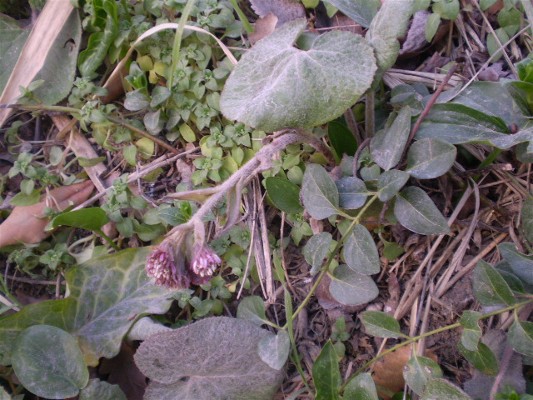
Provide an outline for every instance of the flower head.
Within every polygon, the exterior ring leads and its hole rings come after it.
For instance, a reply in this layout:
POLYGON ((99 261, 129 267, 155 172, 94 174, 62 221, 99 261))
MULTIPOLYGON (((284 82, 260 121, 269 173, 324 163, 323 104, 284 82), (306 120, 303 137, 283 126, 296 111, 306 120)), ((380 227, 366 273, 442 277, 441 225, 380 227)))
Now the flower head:
POLYGON ((154 278, 156 284, 172 288, 188 288, 190 285, 190 279, 186 270, 183 265, 183 260, 175 260, 174 248, 169 242, 164 241, 149 255, 146 264, 146 272, 148 276, 154 278))
POLYGON ((191 279, 194 284, 204 284, 208 282, 216 269, 221 263, 221 259, 212 249, 204 245, 196 248, 190 265, 191 279))

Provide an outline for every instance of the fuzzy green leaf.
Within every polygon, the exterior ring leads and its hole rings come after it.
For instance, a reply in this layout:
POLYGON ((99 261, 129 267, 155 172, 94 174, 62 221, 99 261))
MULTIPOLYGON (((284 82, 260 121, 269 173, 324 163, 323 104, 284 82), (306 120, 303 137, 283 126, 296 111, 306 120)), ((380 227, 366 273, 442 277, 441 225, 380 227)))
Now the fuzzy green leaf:
POLYGON ((369 276, 356 273, 346 265, 340 265, 335 269, 334 274, 331 278, 331 282, 329 288, 330 293, 335 300, 344 305, 358 305, 367 303, 376 298, 379 293, 378 289, 374 281, 369 276))
POLYGON ((276 370, 281 370, 285 364, 288 358, 290 350, 290 341, 289 336, 286 331, 280 330, 277 335, 266 336, 258 343, 258 353, 262 361, 264 362, 272 368, 276 370))
POLYGON ((394 210, 394 214, 400 223, 408 229, 416 233, 425 235, 440 234, 445 234, 449 232, 449 228, 445 219, 427 194, 421 189, 417 187, 407 187, 397 195, 394 210))
POLYGON ((377 311, 365 311, 360 316, 362 322, 365 328, 367 334, 378 337, 387 338, 396 338, 404 336, 401 332, 399 322, 392 316, 383 312, 377 311))
POLYGON ((361 179, 354 177, 346 176, 336 181, 336 185, 338 189, 339 193, 339 199, 340 207, 347 209, 356 209, 362 207, 364 204, 368 195, 368 191, 365 184, 361 179))
POLYGON ((321 232, 320 234, 314 235, 309 239, 304 247, 302 252, 306 260, 312 267, 310 271, 311 275, 315 275, 323 264, 324 260, 328 254, 332 241, 333 243, 332 235, 328 232, 321 232))
POLYGON ((428 382, 435 378, 441 378, 443 375, 441 368, 434 360, 422 356, 414 355, 407 363, 403 373, 404 378, 407 384, 416 394, 421 395, 424 391, 428 382))
POLYGON ((80 393, 79 400, 96 400, 94 399, 103 400, 128 400, 118 385, 114 385, 97 379, 91 379, 86 387, 81 390, 80 393))
POLYGON ((21 332, 15 343, 12 357, 13 367, 17 377, 25 388, 38 396, 55 399, 66 398, 77 396, 81 388, 85 387, 89 379, 89 373, 76 339, 64 330, 48 325, 34 325, 21 332))
POLYGON ((465 310, 462 315, 460 321, 463 331, 461 335, 461 343, 464 348, 470 351, 476 351, 478 348, 478 344, 482 334, 481 329, 478 323, 481 313, 469 310, 465 310))
POLYGON ((380 269, 379 255, 373 238, 367 229, 362 224, 356 224, 351 234, 347 238, 343 248, 343 258, 349 268, 358 273, 365 275, 370 275, 379 273, 380 269))
POLYGON ((486 306, 497 305, 511 305, 516 303, 511 290, 506 282, 498 271, 492 266, 484 261, 480 260, 473 272, 473 289, 475 297, 481 304, 486 306))
POLYGON ((375 384, 370 373, 363 373, 358 375, 349 382, 346 386, 344 392, 343 400, 378 400, 378 397, 375 384))
POLYGON ((467 349, 460 343, 458 345, 458 349, 461 354, 478 370, 486 375, 490 376, 494 376, 498 373, 499 367, 497 358, 488 346, 481 342, 479 342, 476 350, 472 351, 467 349))
POLYGON ((515 319, 509 330, 508 335, 509 344, 510 343, 514 350, 529 357, 533 357, 533 323, 526 321, 520 321, 515 319))
POLYGON ((436 178, 446 173, 452 166, 455 160, 457 151, 454 145, 435 139, 428 139, 430 138, 417 141, 410 146, 407 156, 407 166, 406 171, 412 176, 419 179, 431 179, 436 178))
POLYGON ((339 400, 339 390, 341 382, 341 378, 337 356, 333 345, 331 341, 328 341, 321 351, 313 366, 312 374, 316 390, 315 400, 339 400))
POLYGON ((221 112, 230 120, 237 120, 255 128, 269 132, 287 128, 301 127, 308 128, 326 123, 341 115, 348 108, 370 87, 376 70, 375 60, 372 49, 363 38, 348 32, 334 31, 319 36, 308 51, 297 49, 294 44, 307 25, 304 19, 297 19, 286 23, 258 43, 244 54, 226 82, 220 101, 221 112))
POLYGON ((263 300, 258 296, 249 296, 242 299, 239 303, 237 310, 237 318, 248 320, 253 323, 257 325, 262 325, 266 319, 265 309, 263 300))
POLYGON ((410 175, 406 172, 398 170, 393 169, 388 171, 383 172, 379 177, 378 182, 378 197, 381 201, 385 202, 391 199, 402 189, 409 179, 410 175))
POLYGON ((498 246, 498 248, 504 260, 508 263, 511 268, 512 272, 518 277, 529 285, 533 285, 533 256, 527 256, 518 252, 515 247, 513 243, 503 243, 498 246))
POLYGON ((337 214, 339 205, 339 195, 337 187, 332 179, 323 167, 317 164, 309 164, 306 168, 303 179, 301 190, 301 197, 306 210, 314 219, 325 219, 332 215, 337 214))
POLYGON ((443 379, 433 379, 429 381, 423 394, 421 397, 421 400, 444 400, 442 399, 451 400, 473 400, 458 387, 443 379))

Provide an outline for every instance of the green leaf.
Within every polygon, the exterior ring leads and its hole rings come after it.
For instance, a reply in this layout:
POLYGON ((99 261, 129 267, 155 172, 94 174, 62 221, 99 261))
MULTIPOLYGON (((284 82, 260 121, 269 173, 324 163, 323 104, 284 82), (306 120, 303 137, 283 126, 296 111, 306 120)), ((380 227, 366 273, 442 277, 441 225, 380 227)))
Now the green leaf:
POLYGON ((362 322, 365 328, 367 334, 374 336, 385 338, 396 338, 404 336, 401 332, 399 322, 392 316, 386 313, 378 311, 364 311, 360 316, 362 322))
POLYGON ((400 49, 398 38, 403 37, 406 33, 410 18, 414 10, 414 0, 403 0, 401 1, 388 1, 383 3, 380 9, 372 21, 369 29, 365 38, 375 50, 378 65, 381 73, 384 72, 394 65, 400 49))
POLYGON ((403 374, 405 381, 411 390, 417 394, 422 395, 428 382, 435 378, 441 378, 443 375, 441 368, 434 360, 422 356, 414 355, 407 363, 403 371, 403 374))
POLYGON ((480 8, 484 11, 485 11, 497 2, 499 0, 480 0, 479 2, 480 8))
POLYGON ((106 159, 105 155, 100 157, 90 158, 78 157, 77 160, 80 166, 85 168, 89 167, 93 167, 106 160, 106 159))
POLYGON ((365 304, 376 298, 379 293, 378 289, 374 281, 369 276, 356 273, 346 265, 339 265, 335 270, 330 282, 329 289, 331 296, 340 303, 346 305, 356 305, 365 304))
POLYGON ((35 187, 35 183, 34 181, 29 179, 25 179, 20 182, 20 187, 21 193, 23 193, 25 195, 31 195, 35 187))
POLYGON ((329 252, 330 246, 333 241, 331 233, 326 232, 322 232, 309 238, 302 251, 302 253, 307 263, 308 263, 312 266, 310 273, 311 275, 315 275, 319 270, 329 252))
POLYGON ((419 179, 431 179, 436 178, 446 173, 452 166, 455 160, 457 151, 454 145, 435 139, 428 138, 417 141, 410 146, 407 156, 407 166, 406 171, 412 176, 419 179))
POLYGON ((49 325, 36 325, 26 329, 20 333, 15 343, 12 357, 13 369, 23 386, 37 396, 59 399, 77 396, 81 388, 85 387, 89 379, 89 373, 81 352, 75 337, 60 329, 49 325))
POLYGON ((493 55, 492 62, 496 62, 503 56, 503 52, 500 45, 506 43, 510 39, 505 29, 499 28, 494 31, 494 34, 490 33, 487 37, 486 43, 488 52, 491 57, 493 55), (497 36, 498 42, 496 39, 497 36))
POLYGON ((365 28, 369 27, 381 4, 380 0, 324 0, 324 2, 332 5, 344 14, 365 28))
POLYGON ((416 233, 425 235, 440 234, 445 234, 449 232, 449 228, 445 219, 429 197, 423 190, 417 187, 407 187, 399 193, 396 199, 394 210, 394 214, 400 223, 408 229, 416 233))
POLYGON ((171 93, 169 89, 165 86, 155 86, 151 93, 151 98, 150 107, 154 108, 160 105, 164 102, 170 97, 171 93))
POLYGON ((306 168, 303 179, 301 190, 301 197, 306 210, 314 219, 324 219, 337 214, 339 205, 339 195, 337 187, 332 179, 323 167, 317 164, 309 164, 306 168))
POLYGON ((53 218, 51 222, 53 228, 60 226, 67 226, 94 231, 99 231, 109 220, 104 210, 98 207, 92 207, 78 210, 65 212, 60 214, 53 218))
POLYGON ((185 123, 181 125, 180 124, 179 130, 181 135, 186 142, 191 143, 195 141, 196 139, 196 135, 194 131, 185 123))
POLYGON ((0 58, 0 93, 2 93, 6 84, 17 61, 20 53, 30 32, 30 29, 22 29, 19 25, 17 21, 4 14, 0 14, 0 54, 3 54, 0 58))
POLYGON ((515 318, 515 320, 511 326, 508 333, 508 339, 510 344, 514 350, 529 357, 533 357, 533 323, 526 321, 520 321, 515 318))
POLYGON ((288 358, 290 350, 290 341, 289 336, 286 331, 280 330, 277 335, 273 336, 273 335, 266 336, 258 343, 258 353, 261 360, 275 370, 281 370, 284 366, 288 358))
POLYGON ((287 179, 280 177, 270 177, 265 179, 265 185, 268 196, 272 202, 278 209, 287 213, 299 213, 303 211, 303 208, 299 200, 299 187, 287 179))
POLYGON ((421 397, 421 400, 444 400, 442 399, 451 400, 473 400, 458 387, 443 379, 433 379, 429 381, 423 394, 421 397))
POLYGON ((260 296, 249 296, 243 298, 239 303, 237 310, 237 318, 244 319, 254 323, 259 326, 264 324, 267 319, 266 317, 264 303, 260 296))
POLYGON ((341 378, 337 356, 333 345, 331 341, 328 341, 322 349, 313 366, 312 372, 313 380, 316 390, 315 400, 339 400, 339 390, 341 382, 341 378))
POLYGON ((358 273, 365 275, 372 275, 380 272, 380 264, 378 252, 374 241, 371 235, 364 225, 356 224, 351 234, 347 238, 343 248, 343 258, 349 268, 358 273))
POLYGON ((348 128, 345 123, 339 122, 339 120, 335 120, 328 123, 328 134, 329 140, 338 157, 342 158, 343 154, 346 154, 350 156, 354 155, 357 149, 357 143, 353 134, 348 128))
POLYGON ((478 345, 481 338, 482 333, 480 328, 478 322, 481 316, 479 312, 469 310, 465 310, 462 315, 460 321, 463 331, 461 335, 461 343, 463 347, 467 350, 471 351, 475 351, 478 349, 478 345))
POLYGON ((80 393, 79 400, 96 400, 94 399, 103 400, 128 400, 118 385, 113 385, 106 382, 98 379, 91 379, 86 387, 81 390, 80 393))
POLYGON ((522 280, 529 285, 533 285, 533 256, 527 256, 518 252, 515 248, 513 243, 503 243, 498 246, 498 248, 503 258, 509 265, 513 273, 522 280))
POLYGON ((101 32, 94 32, 89 37, 86 49, 80 52, 78 59, 78 67, 82 76, 92 77, 103 62, 110 46, 111 46, 118 33, 118 24, 119 26, 117 4, 114 0, 102 0, 102 5, 99 11, 105 15, 105 29, 101 32))
POLYGON ((138 89, 138 90, 127 92, 125 97, 124 104, 124 108, 130 111, 138 111, 146 109, 149 105, 150 101, 142 89, 138 89))
POLYGON ((385 170, 389 170, 398 164, 403 154, 408 139, 411 126, 411 109, 407 106, 401 109, 391 125, 383 130, 377 132, 371 140, 370 147, 372 158, 379 166, 385 170))
POLYGON ((431 43, 440 25, 441 19, 440 15, 436 13, 431 13, 433 14, 430 14, 427 20, 425 28, 425 38, 428 43, 431 43))
POLYGON ((335 182, 339 193, 339 201, 340 207, 347 209, 356 209, 362 207, 366 201, 368 195, 368 191, 364 182, 360 178, 345 176, 335 182))
POLYGON ((457 18, 460 8, 459 0, 434 0, 432 7, 433 12, 439 14, 443 19, 454 20, 457 18))
POLYGON ((34 189, 30 194, 26 194, 22 192, 21 192, 17 194, 11 198, 10 203, 13 206, 29 206, 35 204, 39 202, 40 196, 41 194, 39 189, 34 189))
POLYGON ((221 111, 229 120, 237 120, 255 128, 269 132, 287 128, 303 127, 307 128, 323 124, 336 118, 356 102, 359 98, 371 85, 376 67, 372 49, 363 38, 348 32, 334 31, 319 36, 308 51, 297 49, 294 44, 306 26, 306 20, 298 19, 286 23, 259 42, 244 54, 226 82, 220 100, 221 111))
POLYGON ((378 397, 375 384, 370 373, 361 373, 354 378, 349 381, 345 388, 344 393, 343 400, 378 400, 378 397))
POLYGON ((483 306, 502 305, 511 305, 515 303, 515 300, 511 291, 508 285, 499 272, 492 266, 484 261, 480 260, 473 272, 473 290, 476 298, 483 306))
POLYGON ((406 172, 398 170, 392 169, 393 170, 386 171, 381 174, 378 179, 378 198, 383 202, 389 201, 391 199, 400 191, 409 179, 410 175, 406 172))
POLYGON ((153 335, 143 342, 135 354, 135 362, 143 374, 149 378, 150 382, 144 395, 144 400, 178 399, 182 400, 245 399, 271 400, 277 391, 285 375, 285 371, 273 369, 261 360, 258 354, 258 346, 263 339, 274 335, 252 323, 238 318, 214 317, 204 319, 173 331, 153 335))
POLYGON ((533 243, 533 197, 529 196, 524 200, 522 205, 520 217, 521 219, 521 224, 524 236, 530 243, 533 243))
POLYGON ((481 342, 479 342, 476 350, 472 351, 467 349, 460 343, 458 345, 458 349, 461 354, 478 370, 486 375, 490 376, 494 376, 498 373, 499 367, 497 358, 488 346, 481 342))

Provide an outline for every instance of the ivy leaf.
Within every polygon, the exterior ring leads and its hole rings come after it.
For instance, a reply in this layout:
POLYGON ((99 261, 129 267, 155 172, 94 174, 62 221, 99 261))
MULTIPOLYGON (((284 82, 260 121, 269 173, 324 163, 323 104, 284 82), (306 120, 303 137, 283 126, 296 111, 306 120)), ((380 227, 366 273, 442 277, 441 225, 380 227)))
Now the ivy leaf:
POLYGON ((515 320, 511 326, 508 333, 508 339, 510 344, 514 350, 529 357, 533 357, 533 323, 526 321, 520 321, 515 318, 515 320))
POLYGON ((449 232, 449 228, 445 219, 427 194, 421 189, 417 187, 407 187, 396 196, 396 200, 394 208, 394 214, 400 223, 408 229, 416 233, 425 235, 440 234, 445 234, 449 232))
POLYGON ((490 376, 494 376, 498 373, 499 367, 497 358, 488 346, 481 342, 479 342, 476 350, 472 351, 467 349, 460 343, 458 345, 458 349, 461 354, 478 370, 486 375, 490 376))
POLYGON ((306 26, 306 20, 298 19, 286 23, 258 43, 244 54, 230 75, 221 94, 220 107, 224 116, 231 120, 237 120, 255 128, 269 132, 287 128, 301 127, 306 128, 320 125, 335 119, 356 102, 359 98, 371 85, 376 67, 372 49, 363 38, 348 32, 334 31, 319 36, 308 51, 297 49, 294 44, 306 26))
POLYGON ((434 360, 422 356, 414 355, 407 363, 404 369, 403 374, 406 383, 416 394, 421 395, 424 391, 428 382, 435 378, 441 378, 443 375, 441 368, 434 360))
POLYGON ((454 145, 435 139, 428 139, 430 138, 417 141, 410 146, 407 156, 407 167, 406 171, 412 176, 419 179, 431 179, 436 178, 446 173, 452 166, 455 160, 457 151, 454 145))
POLYGON ((262 361, 264 362, 272 368, 276 370, 281 370, 285 364, 288 358, 290 349, 290 341, 289 336, 286 331, 280 330, 276 336, 270 335, 263 338, 258 345, 258 353, 262 361))
POLYGON ((311 269, 310 274, 315 275, 321 267, 324 260, 328 254, 332 241, 333 243, 332 235, 327 232, 322 232, 309 238, 309 239, 304 247, 302 252, 306 261, 311 265, 311 269))
POLYGON ((274 335, 246 320, 224 317, 210 317, 170 332, 165 332, 153 335, 142 343, 135 355, 135 361, 141 372, 149 378, 150 382, 144 396, 146 400, 174 399, 191 400, 208 400, 224 398, 239 400, 253 399, 262 400, 270 400, 277 391, 284 377, 284 371, 273 369, 263 362, 258 355, 258 345, 266 337, 274 335))
POLYGON ((476 351, 478 348, 478 344, 482 334, 481 329, 479 326, 478 322, 481 315, 480 313, 475 311, 465 310, 462 315, 460 319, 460 323, 463 328, 463 331, 461 335, 461 343, 464 348, 470 351, 476 351))
POLYGON ((499 272, 492 266, 484 261, 480 260, 473 272, 473 290, 476 298, 483 306, 500 305, 511 305, 515 303, 515 300, 512 292, 508 285, 499 272))
POLYGON ((298 213, 303 211, 303 208, 299 200, 299 187, 284 177, 270 177, 265 180, 265 185, 268 196, 274 205, 279 209, 287 213, 298 213))
POLYGON ((398 164, 401 158, 408 140, 411 124, 411 109, 407 106, 402 108, 390 126, 382 130, 377 132, 371 140, 370 147, 372 158, 379 166, 385 170, 389 170, 398 164))
POLYGON ((335 270, 330 283, 329 290, 332 297, 341 304, 348 305, 356 305, 365 304, 376 298, 379 293, 378 289, 374 281, 368 276, 356 273, 347 266, 345 265, 339 265, 335 270))
POLYGON ((324 219, 337 214, 339 205, 339 195, 337 187, 332 179, 323 167, 317 164, 311 164, 306 167, 303 179, 301 191, 301 195, 304 206, 307 212, 315 219, 324 219))
POLYGON ((368 191, 364 182, 360 178, 346 176, 336 181, 336 185, 338 189, 339 195, 339 202, 341 207, 347 209, 356 209, 362 207, 364 204, 368 195, 368 191))
POLYGON ((361 373, 351 380, 346 386, 344 392, 343 400, 379 400, 377 393, 375 384, 370 373, 361 373))
POLYGON ((384 202, 388 201, 394 197, 404 186, 409 179, 410 175, 406 172, 398 170, 393 169, 384 172, 379 176, 378 181, 378 198, 384 202))
POLYGON ((371 235, 364 225, 356 224, 351 234, 347 238, 343 248, 343 258, 349 268, 358 273, 365 275, 370 275, 379 273, 380 269, 379 255, 374 241, 371 235))
POLYGON ((503 258, 508 264, 511 268, 512 272, 518 277, 529 285, 533 285, 533 257, 522 254, 517 251, 512 243, 503 243, 498 246, 498 248, 503 258))
POLYGON ((45 325, 34 325, 21 332, 15 343, 12 358, 13 368, 18 378, 24 387, 37 396, 48 398, 68 398, 77 396, 81 388, 85 387, 89 379, 89 373, 76 339, 68 333, 56 327, 45 325))
POLYGON ((339 400, 339 393, 338 393, 341 382, 341 378, 337 356, 335 349, 331 341, 328 341, 322 349, 313 366, 312 373, 316 391, 315 400, 339 400))
POLYGON ((365 311, 360 316, 362 322, 365 328, 367 334, 378 337, 387 338, 396 338, 404 336, 401 332, 399 322, 392 316, 383 312, 377 311, 365 311))
POLYGON ((332 5, 344 14, 365 28, 369 27, 381 4, 380 0, 324 0, 324 2, 332 5))
POLYGON ((237 318, 247 320, 257 325, 263 325, 265 320, 267 320, 265 312, 264 301, 258 296, 249 296, 242 299, 239 303, 237 310, 237 318))
POLYGON ((472 400, 469 396, 456 386, 445 380, 440 378, 438 379, 433 379, 429 381, 423 394, 421 397, 421 400, 439 400, 443 399, 452 400, 472 400))

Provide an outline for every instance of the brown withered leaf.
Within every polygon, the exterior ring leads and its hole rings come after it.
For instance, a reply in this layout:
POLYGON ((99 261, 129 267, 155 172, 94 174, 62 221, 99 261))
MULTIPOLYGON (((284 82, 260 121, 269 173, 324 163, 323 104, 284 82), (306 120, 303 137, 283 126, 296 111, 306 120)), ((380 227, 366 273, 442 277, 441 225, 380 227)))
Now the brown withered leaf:
POLYGON ((265 17, 261 17, 257 20, 254 25, 254 31, 247 36, 249 40, 252 45, 258 41, 272 33, 274 31, 278 21, 278 17, 277 17, 272 13, 268 13, 265 17))

